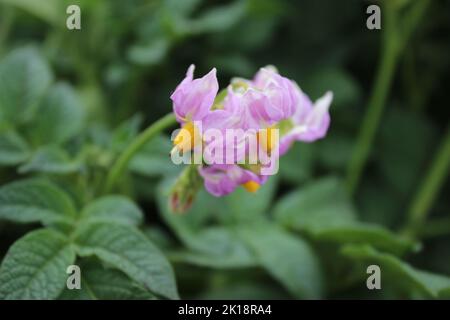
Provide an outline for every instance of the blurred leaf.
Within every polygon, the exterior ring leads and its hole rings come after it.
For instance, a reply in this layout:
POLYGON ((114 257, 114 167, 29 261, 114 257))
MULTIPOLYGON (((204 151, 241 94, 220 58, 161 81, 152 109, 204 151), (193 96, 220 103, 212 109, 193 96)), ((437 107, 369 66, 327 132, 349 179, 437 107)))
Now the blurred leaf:
POLYGON ((355 104, 360 101, 362 94, 359 84, 353 79, 349 73, 342 69, 333 67, 334 68, 329 68, 315 71, 313 75, 307 80, 303 86, 305 91, 315 100, 322 96, 327 91, 332 91, 334 96, 332 105, 331 106, 331 112, 333 113, 334 108, 344 107, 344 108, 355 104))
POLYGON ((296 230, 303 230, 305 229, 313 231, 324 227, 348 225, 357 219, 354 209, 347 196, 343 185, 337 178, 331 177, 316 181, 293 192, 281 198, 277 203, 273 211, 276 219, 283 225, 296 230))
POLYGON ((379 252, 369 246, 348 245, 342 249, 342 253, 354 259, 372 262, 380 265, 382 271, 384 282, 387 285, 397 287, 405 290, 410 296, 410 298, 414 298, 416 293, 424 294, 427 296, 436 298, 440 296, 441 292, 450 288, 450 278, 443 276, 416 269, 406 263, 391 255, 379 252))
POLYGON ((399 192, 403 195, 406 195, 413 190, 418 181, 421 177, 421 172, 432 149, 434 144, 435 131, 431 124, 424 117, 399 109, 392 109, 386 116, 383 124, 381 127, 379 145, 377 153, 382 173, 386 180, 399 192))
POLYGON ((25 161, 30 155, 30 151, 28 145, 24 139, 18 134, 12 131, 5 132, 0 132, 0 165, 6 165, 8 166, 17 165, 25 161))
POLYGON ((51 83, 53 79, 52 72, 37 50, 31 47, 17 49, 10 52, 0 63, 0 122, 4 122, 14 124, 30 120, 40 100, 51 83))
POLYGON ((125 274, 117 270, 104 267, 99 262, 90 261, 90 262, 81 264, 80 268, 82 271, 81 289, 77 290, 73 290, 65 289, 59 299, 66 300, 132 300, 137 299, 141 300, 155 298, 150 293, 141 286, 135 282, 130 280, 125 274))
POLYGON ((212 196, 203 190, 199 191, 195 200, 189 210, 182 215, 178 215, 171 212, 169 208, 169 203, 168 196, 173 186, 174 180, 173 178, 166 178, 159 184, 157 192, 158 206, 160 214, 166 223, 182 238, 185 233, 193 231, 195 233, 205 225, 211 222, 218 214, 218 207, 213 205, 216 203, 217 199, 212 196))
MULTIPOLYGON (((213 41, 217 43, 222 47, 227 49, 236 48, 239 53, 250 52, 256 49, 261 49, 273 40, 278 22, 283 17, 283 11, 285 4, 280 1, 266 0, 267 1, 253 0, 247 0, 247 11, 244 18, 231 28, 222 32, 220 37, 214 37, 213 41), (239 37, 235 36, 239 33, 239 37)), ((265 61, 274 61, 273 52, 269 52, 269 57, 264 58, 265 61)))
POLYGON ((143 214, 140 209, 136 204, 126 197, 118 195, 110 195, 102 197, 87 205, 83 210, 81 214, 82 221, 85 223, 112 222, 128 225, 140 225, 143 221, 143 214))
POLYGON ((335 171, 338 170, 344 171, 346 167, 352 153, 353 143, 353 139, 344 135, 336 133, 334 134, 331 133, 324 139, 316 143, 317 157, 318 159, 325 168, 330 169, 335 171))
POLYGON ((392 192, 392 188, 387 188, 383 182, 378 182, 371 178, 370 181, 364 181, 359 189, 359 203, 361 219, 368 222, 379 224, 392 228, 397 226, 401 222, 404 209, 403 204, 398 201, 398 195, 392 192), (379 191, 383 189, 383 193, 379 191))
POLYGON ((419 244, 411 240, 396 235, 384 228, 377 225, 365 223, 355 223, 348 226, 326 227, 321 230, 315 231, 313 235, 315 238, 324 241, 330 241, 343 244, 350 243, 366 243, 389 252, 396 254, 401 255, 408 251, 416 250, 420 248, 419 244))
POLYGON ((163 38, 158 38, 160 39, 155 39, 149 43, 139 44, 131 47, 128 52, 128 57, 130 61, 139 65, 143 65, 148 66, 155 65, 161 62, 167 55, 170 45, 167 39, 163 38))
POLYGON ((130 143, 132 139, 136 137, 139 131, 139 129, 142 123, 142 116, 137 114, 122 123, 112 132, 111 143, 111 147, 114 151, 118 152, 122 152, 125 147, 130 143))
POLYGON ((197 18, 188 25, 193 33, 218 32, 224 31, 230 28, 243 18, 247 10, 248 5, 246 1, 235 1, 228 5, 217 7, 210 9, 199 17, 197 18))
POLYGON ((198 196, 190 210, 182 215, 173 214, 168 207, 168 201, 164 190, 170 186, 170 180, 166 180, 159 188, 158 193, 158 205, 163 218, 177 236, 190 250, 182 253, 179 258, 186 262, 194 264, 213 267, 226 268, 249 266, 254 264, 253 256, 239 238, 236 237, 236 233, 232 227, 215 226, 211 226, 211 222, 220 214, 217 205, 217 199, 208 194, 204 191, 199 192, 198 196))
POLYGON ((282 179, 292 184, 297 185, 301 183, 306 181, 312 177, 314 166, 315 153, 315 149, 313 145, 307 144, 295 143, 288 152, 280 158, 280 162, 279 166, 280 170, 280 175, 282 179))
POLYGON ((65 15, 65 7, 61 6, 61 0, 0 0, 0 5, 1 3, 14 6, 30 13, 42 19, 51 24, 57 25, 63 23, 65 15))
POLYGON ((236 232, 232 228, 216 227, 208 227, 203 229, 190 239, 192 250, 188 251, 176 252, 170 255, 174 260, 205 267, 216 268, 242 268, 256 266, 257 262, 254 255, 237 236, 236 232))
POLYGON ((55 147, 42 147, 35 152, 27 162, 19 167, 18 172, 22 174, 33 172, 37 172, 53 174, 68 174, 80 171, 82 165, 76 160, 72 160, 69 154, 68 154, 62 149, 55 147))
POLYGON ((218 209, 221 213, 219 215, 221 220, 233 224, 241 224, 259 219, 265 215, 268 214, 269 208, 274 198, 276 190, 277 190, 278 182, 277 176, 271 176, 265 184, 261 186, 259 190, 255 193, 251 193, 247 191, 242 187, 237 188, 234 192, 224 197, 216 200, 219 205, 218 209))
POLYGON ((443 289, 441 292, 440 290, 440 298, 445 299, 450 299, 450 288, 445 288, 447 289, 443 289))
POLYGON ((168 230, 164 229, 160 226, 152 225, 154 226, 144 226, 142 231, 152 242, 160 248, 163 249, 167 249, 171 248, 174 244, 174 240, 171 234, 170 235, 168 230))
POLYGON ((56 83, 47 93, 39 107, 30 129, 32 135, 30 139, 40 145, 57 144, 63 143, 78 135, 84 126, 85 112, 80 100, 72 87, 64 83, 56 83))
POLYGON ((372 245, 397 254, 402 254, 407 251, 417 248, 417 244, 405 238, 402 238, 393 234, 388 230, 376 225, 357 221, 354 209, 347 196, 342 184, 336 178, 326 178, 313 183, 282 198, 276 205, 274 209, 274 214, 277 221, 287 228, 299 231, 305 232, 317 240, 326 241, 330 241, 338 243, 369 243, 372 245))
POLYGON ((152 243, 148 238, 136 229, 132 227, 115 223, 93 223, 85 225, 77 231, 76 240, 78 254, 82 256, 90 256, 94 255, 103 261, 120 270, 126 274, 131 278, 144 286, 156 294, 169 298, 176 299, 178 296, 172 267, 160 251, 152 243))
POLYGON ((224 287, 213 288, 202 292, 200 296, 195 298, 202 300, 204 299, 209 300, 289 300, 289 295, 281 290, 277 290, 278 288, 254 280, 246 281, 244 279, 240 279, 239 283, 233 283, 224 287))
MULTIPOLYGON (((215 57, 208 62, 208 64, 214 66, 222 72, 233 75, 233 74, 237 74, 243 77, 251 77, 253 72, 256 68, 251 60, 245 56, 241 54, 224 53, 223 56, 215 57)), ((226 89, 224 92, 226 93, 226 89)))
POLYGON ((27 234, 12 245, 5 257, 0 268, 0 299, 35 299, 40 300, 57 298, 66 285, 67 276, 66 271, 67 266, 73 264, 75 260, 75 253, 67 238, 55 231, 48 229, 41 229, 27 234))
POLYGON ((76 210, 72 201, 64 192, 49 182, 42 180, 20 180, 22 181, 13 182, 0 188, 0 219, 4 219, 15 222, 23 223, 40 222, 45 225, 62 222, 67 223, 71 223, 76 215, 76 210))
POLYGON ((175 12, 176 14, 185 16, 191 14, 202 1, 200 0, 185 0, 181 1, 177 0, 167 0, 163 2, 164 7, 170 12, 175 12))
POLYGON ((260 264, 264 268, 290 292, 296 297, 301 298, 320 298, 322 294, 322 280, 321 267, 317 258, 308 244, 300 238, 292 235, 272 225, 266 224, 255 224, 240 227, 240 235, 255 253, 260 264))
POLYGON ((169 138, 161 135, 152 139, 152 141, 144 146, 133 158, 129 166, 131 171, 138 174, 148 177, 158 177, 162 175, 179 172, 178 167, 170 161, 169 153, 172 147, 171 142, 169 138))

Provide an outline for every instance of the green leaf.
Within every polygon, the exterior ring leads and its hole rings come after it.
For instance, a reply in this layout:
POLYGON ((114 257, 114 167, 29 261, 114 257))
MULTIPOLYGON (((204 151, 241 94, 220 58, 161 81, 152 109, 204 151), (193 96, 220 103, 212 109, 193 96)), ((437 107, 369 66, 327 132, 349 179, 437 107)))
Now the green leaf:
POLYGON ((440 298, 445 299, 450 299, 450 287, 448 288, 446 288, 441 291, 440 292, 440 298))
POLYGON ((339 170, 343 171, 348 163, 352 153, 353 144, 354 142, 352 138, 341 134, 330 134, 324 139, 318 142, 316 145, 318 152, 318 159, 325 168, 335 170, 339 170))
POLYGON ((32 139, 37 145, 60 144, 65 142, 79 134, 84 125, 85 111, 81 102, 76 93, 71 86, 65 83, 57 83, 51 87, 39 105, 38 110, 31 126, 32 139))
POLYGON ((95 223, 84 225, 76 234, 77 252, 82 256, 89 256, 94 255, 103 261, 120 270, 134 280, 147 288, 155 294, 174 299, 178 298, 174 275, 172 268, 169 263, 160 251, 153 244, 149 239, 134 227, 112 223, 95 223))
POLYGON ((170 12, 174 12, 178 15, 186 16, 190 14, 194 11, 201 1, 202 0, 186 0, 182 1, 176 0, 167 0, 162 3, 162 4, 167 11, 170 12))
POLYGON ((338 243, 367 243, 384 250, 397 254, 403 254, 404 252, 418 248, 417 243, 405 238, 400 237, 387 230, 377 225, 357 221, 355 211, 348 198, 341 182, 334 178, 327 178, 311 184, 282 198, 275 207, 274 214, 278 222, 289 229, 304 232, 311 236, 316 240, 327 241, 338 243))
POLYGON ((25 161, 29 157, 30 153, 29 147, 24 139, 18 134, 12 131, 5 132, 0 132, 0 165, 5 165, 10 166, 19 164, 25 161))
POLYGON ((169 208, 168 195, 173 185, 173 179, 166 178, 158 187, 157 192, 157 196, 159 211, 166 223, 171 226, 171 227, 183 241, 188 241, 188 237, 192 234, 196 234, 198 232, 207 224, 212 220, 219 215, 219 211, 217 207, 217 199, 203 190, 199 191, 195 200, 191 208, 187 212, 182 215, 177 215, 172 213, 169 208))
POLYGON ((81 289, 77 290, 78 289, 73 290, 65 289, 59 299, 66 300, 114 300, 151 299, 155 297, 141 286, 129 278, 122 272, 115 269, 107 268, 97 261, 88 261, 90 262, 80 264, 81 274, 81 289))
POLYGON ((416 192, 415 188, 422 177, 424 167, 426 167, 430 153, 434 151, 434 147, 436 139, 436 133, 431 123, 424 117, 415 113, 406 111, 403 109, 390 108, 386 116, 381 127, 377 155, 379 159, 378 164, 381 170, 382 175, 390 185, 394 187, 394 190, 404 196, 408 196, 412 192, 416 192))
POLYGON ((381 181, 376 181, 372 180, 363 182, 359 188, 358 193, 358 203, 360 208, 359 212, 362 220, 393 228, 403 221, 402 212, 404 209, 404 204, 400 201, 398 201, 398 194, 392 191, 392 188, 387 188, 385 182, 381 181), (379 192, 382 188, 385 192, 379 192))
POLYGON ((76 210, 72 201, 69 196, 57 187, 49 182, 42 180, 23 180, 8 184, 0 188, 0 219, 3 219, 15 222, 23 223, 40 222, 46 225, 56 223, 72 223, 76 214, 76 210))
POLYGON ((22 174, 33 172, 37 172, 53 174, 68 174, 80 171, 81 167, 80 163, 76 160, 72 160, 69 154, 65 151, 57 147, 49 146, 47 147, 43 147, 37 150, 28 161, 19 167, 18 172, 22 174))
POLYGON ((249 279, 251 280, 245 279, 240 279, 235 283, 227 284, 217 287, 207 288, 201 292, 200 296, 196 297, 196 299, 203 300, 289 300, 290 298, 289 294, 285 292, 282 288, 278 288, 270 284, 265 283, 256 279, 249 279))
POLYGON ((28 47, 26 48, 16 49, 3 59, 0 64, 0 119, 6 123, 11 124, 15 124, 30 120, 33 115, 40 100, 51 83, 53 79, 53 77, 48 65, 42 58, 36 49, 28 47))
POLYGON ((57 298, 66 285, 67 276, 66 271, 67 267, 75 262, 75 253, 67 238, 55 231, 48 229, 41 229, 30 233, 20 239, 11 246, 2 263, 0 269, 0 299, 52 299, 57 298))
POLYGON ((170 44, 168 40, 162 37, 160 37, 150 42, 143 44, 135 45, 130 48, 128 52, 128 59, 135 64, 147 66, 156 65, 162 61, 166 57, 170 47, 170 44))
POLYGON ((329 67, 314 72, 312 77, 308 79, 303 86, 305 89, 314 100, 323 95, 326 91, 331 90, 334 95, 332 109, 342 107, 348 109, 348 106, 354 105, 360 101, 362 95, 360 84, 347 72, 341 68, 329 67))
POLYGON ((156 177, 173 173, 178 172, 178 167, 169 160, 169 153, 172 147, 169 137, 161 135, 152 139, 152 141, 144 146, 141 151, 134 156, 129 167, 132 172, 148 177, 156 177))
POLYGON ((114 222, 129 225, 138 225, 142 223, 143 219, 143 213, 133 202, 124 196, 116 195, 109 195, 96 200, 85 207, 82 212, 81 215, 83 222, 93 223, 98 222, 114 222))
POLYGON ((165 189, 171 185, 170 180, 166 179, 162 185, 158 188, 158 203, 162 217, 188 249, 188 251, 175 254, 175 259, 192 264, 207 266, 215 268, 234 268, 246 266, 251 266, 255 264, 254 255, 236 235, 235 230, 231 227, 215 226, 211 226, 211 222, 222 213, 217 204, 219 200, 204 191, 200 191, 191 209, 183 215, 176 215, 169 211, 165 189))
POLYGON ((197 234, 190 234, 185 241, 191 249, 170 254, 173 260, 200 266, 220 269, 227 268, 243 268, 257 266, 258 263, 254 254, 239 237, 234 229, 217 226, 218 227, 206 227, 199 230, 197 234))
MULTIPOLYGON (((414 298, 416 293, 436 298, 450 290, 450 278, 425 271, 419 270, 404 262, 392 255, 380 252, 367 245, 348 245, 342 249, 342 253, 349 257, 369 263, 374 263, 379 265, 381 269, 384 281, 382 283, 389 285, 395 286, 402 289, 414 298)), ((365 273, 366 270, 361 271, 365 273)))
POLYGON ((55 25, 63 23, 63 18, 65 15, 65 7, 60 6, 61 3, 60 0, 0 0, 0 3, 11 5, 26 11, 50 23, 55 25))
POLYGON ((122 123, 113 131, 110 144, 112 149, 117 152, 122 152, 125 147, 136 137, 139 132, 139 129, 141 125, 143 120, 141 115, 137 114, 122 123))
POLYGON ((174 252, 169 255, 171 260, 175 263, 180 262, 197 266, 210 268, 217 269, 231 269, 246 268, 258 266, 258 264, 254 256, 244 247, 242 251, 229 253, 225 255, 206 254, 193 251, 182 251, 174 252))
POLYGON ((310 144, 305 144, 295 143, 288 152, 280 158, 279 171, 281 178, 291 184, 298 185, 310 179, 313 173, 314 166, 315 152, 314 145, 310 144))
POLYGON ((317 298, 321 297, 323 289, 321 267, 315 254, 307 243, 300 238, 292 235, 275 226, 267 224, 259 224, 255 225, 249 225, 240 229, 240 235, 255 253, 260 264, 264 268, 292 294, 296 297, 301 298, 317 298))
POLYGON ((244 223, 248 221, 253 221, 262 218, 264 214, 267 214, 276 192, 278 184, 278 180, 277 176, 271 176, 267 182, 263 185, 260 188, 256 193, 251 193, 247 191, 242 187, 237 188, 234 192, 220 199, 215 199, 220 205, 218 206, 220 213, 220 219, 229 223, 244 223))
POLYGON ((332 177, 319 180, 303 187, 281 198, 275 206, 274 210, 274 215, 278 222, 287 227, 297 230, 313 230, 323 228, 323 227, 348 225, 356 220, 356 215, 352 205, 347 197, 346 192, 342 183, 337 179, 332 177))
POLYGON ((246 2, 236 1, 228 5, 215 7, 209 10, 199 17, 190 23, 190 30, 195 33, 216 32, 222 32, 228 30, 240 21, 244 17, 248 7, 246 2))
POLYGON ((323 241, 328 241, 345 244, 346 243, 366 243, 383 250, 399 255, 401 255, 409 251, 415 251, 420 248, 420 244, 409 239, 398 236, 386 229, 375 224, 361 223, 355 223, 347 226, 325 227, 316 231, 312 234, 314 238, 323 241))

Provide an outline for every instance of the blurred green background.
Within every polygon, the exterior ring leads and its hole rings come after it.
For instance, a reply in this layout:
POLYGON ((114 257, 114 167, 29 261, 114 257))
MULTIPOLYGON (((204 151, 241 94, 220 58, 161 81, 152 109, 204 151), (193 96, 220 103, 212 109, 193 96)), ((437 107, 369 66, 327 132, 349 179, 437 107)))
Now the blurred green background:
MULTIPOLYGON (((433 281, 445 284, 450 276, 450 212, 448 168, 449 154, 449 123, 448 85, 450 81, 450 1, 397 0, 382 8, 382 30, 368 30, 366 8, 375 2, 356 0, 337 1, 329 0, 237 0, 233 1, 171 0, 83 0, 0 0, 0 58, 24 47, 38 51, 51 67, 57 81, 69 83, 76 93, 86 118, 77 135, 61 144, 68 157, 48 157, 28 160, 17 169, 11 165, 0 167, 1 184, 19 179, 21 175, 49 175, 69 190, 74 189, 73 162, 85 144, 90 146, 85 165, 91 169, 87 198, 94 197, 97 178, 107 172, 111 162, 142 129, 171 111, 170 95, 192 62, 197 66, 196 74, 203 74, 216 67, 222 88, 235 76, 251 78, 260 67, 273 63, 284 76, 295 80, 313 100, 330 90, 336 95, 331 108, 331 127, 326 139, 313 144, 297 143, 281 161, 280 172, 254 196, 240 191, 218 200, 202 192, 190 211, 181 217, 167 212, 167 188, 181 169, 172 166, 168 155, 170 140, 164 136, 149 144, 132 162, 129 173, 119 191, 137 200, 146 213, 145 233, 157 243, 173 264, 181 298, 348 298, 407 298, 441 296, 433 281), (370 291, 365 288, 366 267, 371 263, 383 265, 383 291, 370 291), (67 30, 65 9, 68 4, 78 4, 81 9, 81 30, 67 30), (418 269, 440 274, 444 277, 430 280, 418 269)), ((32 227, 0 224, 0 256, 4 255, 10 244, 32 227)), ((37 149, 41 144, 36 129, 28 130, 19 126, 17 131, 37 149)), ((65 119, 69 124, 76 116, 68 114, 65 119)), ((45 141, 48 133, 44 127, 41 139, 45 141)))

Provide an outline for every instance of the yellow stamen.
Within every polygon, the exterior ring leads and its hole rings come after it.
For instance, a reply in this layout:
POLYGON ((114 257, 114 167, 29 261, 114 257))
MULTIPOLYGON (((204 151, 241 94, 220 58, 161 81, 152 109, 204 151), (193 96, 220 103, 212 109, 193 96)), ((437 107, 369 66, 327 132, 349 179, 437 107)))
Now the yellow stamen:
POLYGON ((192 122, 187 122, 181 129, 175 138, 173 142, 173 143, 177 149, 183 151, 181 152, 186 152, 191 150, 198 142, 199 138, 199 134, 198 130, 192 122))
POLYGON ((254 181, 249 181, 241 185, 249 192, 254 193, 260 188, 260 184, 254 181))
POLYGON ((271 152, 271 150, 275 147, 276 143, 274 136, 274 132, 275 128, 271 127, 268 128, 260 130, 257 134, 257 138, 258 142, 264 151, 267 153, 271 152))

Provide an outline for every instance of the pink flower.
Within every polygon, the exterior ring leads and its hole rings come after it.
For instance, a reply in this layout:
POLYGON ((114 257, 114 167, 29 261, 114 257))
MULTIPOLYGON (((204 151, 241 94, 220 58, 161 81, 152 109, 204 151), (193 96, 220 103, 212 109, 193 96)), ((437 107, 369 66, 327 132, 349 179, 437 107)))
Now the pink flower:
POLYGON ((214 68, 206 75, 204 77, 197 79, 193 79, 193 75, 195 66, 191 65, 188 69, 186 76, 178 86, 170 97, 173 102, 173 109, 178 122, 182 124, 189 122, 203 119, 210 111, 218 91, 218 82, 216 76, 216 69, 214 68))
POLYGON ((287 151, 294 141, 312 142, 322 138, 326 135, 330 124, 330 119, 329 108, 333 98, 332 92, 328 92, 313 104, 309 97, 298 88, 300 98, 294 114, 290 120, 291 120, 293 126, 280 140, 280 155, 283 155, 287 151))
POLYGON ((190 187, 201 185, 202 180, 207 191, 215 196, 225 196, 240 186, 251 192, 256 192, 260 186, 266 182, 269 174, 277 173, 278 157, 285 153, 294 141, 312 142, 325 136, 330 124, 329 108, 334 95, 329 91, 314 103, 302 91, 295 82, 280 75, 274 67, 261 68, 252 80, 234 79, 227 89, 226 94, 217 96, 218 86, 215 67, 206 75, 198 79, 193 78, 194 66, 190 65, 186 76, 171 96, 175 115, 182 128, 175 138, 173 152, 190 152, 197 156, 197 151, 202 151, 200 161, 194 166, 189 167, 173 193, 172 205, 182 211, 190 204, 197 189, 190 187), (271 171, 274 163, 276 168, 271 171), (228 129, 235 129, 231 133, 228 129))
POLYGON ((248 170, 243 169, 237 165, 214 165, 210 166, 205 166, 199 167, 199 173, 204 179, 204 184, 207 191, 211 194, 218 197, 226 195, 234 191, 237 187, 241 185, 249 191, 252 192, 256 192, 260 185, 264 184, 267 180, 267 176, 260 176, 248 170))
POLYGON ((281 114, 279 121, 290 117, 294 114, 299 98, 296 86, 294 82, 282 76, 277 72, 276 68, 272 66, 267 66, 269 67, 262 68, 258 71, 253 80, 253 86, 265 93, 271 103, 281 114))
POLYGON ((275 68, 270 66, 261 69, 257 72, 253 80, 249 80, 237 78, 233 80, 224 103, 224 110, 229 110, 235 117, 240 119, 240 127, 258 129, 268 127, 284 119, 291 117, 294 113, 299 100, 299 96, 294 82, 278 74, 275 68))

